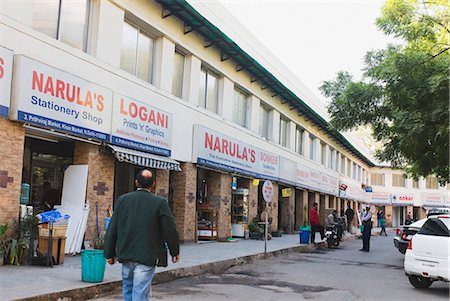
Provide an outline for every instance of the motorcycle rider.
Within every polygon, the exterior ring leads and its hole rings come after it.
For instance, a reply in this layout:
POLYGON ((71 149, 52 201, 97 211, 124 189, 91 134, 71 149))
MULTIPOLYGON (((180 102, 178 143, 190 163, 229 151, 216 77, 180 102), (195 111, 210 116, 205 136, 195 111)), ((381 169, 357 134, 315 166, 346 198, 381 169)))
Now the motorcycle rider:
POLYGON ((326 228, 336 228, 339 240, 341 240, 343 232, 343 227, 339 220, 337 213, 337 210, 333 210, 327 217, 325 222, 326 228))

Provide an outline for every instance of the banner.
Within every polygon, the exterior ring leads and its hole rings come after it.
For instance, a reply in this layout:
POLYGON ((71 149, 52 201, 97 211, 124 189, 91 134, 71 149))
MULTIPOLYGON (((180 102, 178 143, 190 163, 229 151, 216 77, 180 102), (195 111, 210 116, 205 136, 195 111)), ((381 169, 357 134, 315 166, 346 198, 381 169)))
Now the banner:
POLYGON ((433 207, 444 207, 445 205, 445 196, 444 194, 436 193, 421 193, 422 206, 433 207))
POLYGON ((407 194, 393 193, 391 199, 393 207, 394 206, 413 206, 414 204, 414 195, 410 194, 407 194))
POLYGON ((391 205, 391 197, 390 193, 384 192, 373 192, 368 194, 370 194, 370 204, 377 205, 391 205))

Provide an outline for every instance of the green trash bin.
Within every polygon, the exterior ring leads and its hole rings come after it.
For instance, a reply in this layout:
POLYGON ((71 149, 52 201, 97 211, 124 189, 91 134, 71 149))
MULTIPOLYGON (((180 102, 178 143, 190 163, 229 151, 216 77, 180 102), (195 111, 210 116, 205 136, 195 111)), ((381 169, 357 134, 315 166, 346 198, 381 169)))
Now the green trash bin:
POLYGON ((82 268, 82 281, 85 282, 95 283, 102 282, 104 278, 105 267, 106 265, 106 260, 104 256, 104 250, 81 250, 82 268))

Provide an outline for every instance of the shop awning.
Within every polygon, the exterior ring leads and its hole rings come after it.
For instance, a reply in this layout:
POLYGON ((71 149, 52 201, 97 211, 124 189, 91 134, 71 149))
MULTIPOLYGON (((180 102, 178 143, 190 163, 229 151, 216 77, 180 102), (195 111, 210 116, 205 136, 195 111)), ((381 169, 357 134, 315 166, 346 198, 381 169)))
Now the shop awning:
POLYGON ((108 144, 108 146, 119 162, 124 162, 146 167, 160 169, 165 169, 170 170, 181 171, 180 163, 170 158, 148 153, 143 152, 122 147, 108 144))

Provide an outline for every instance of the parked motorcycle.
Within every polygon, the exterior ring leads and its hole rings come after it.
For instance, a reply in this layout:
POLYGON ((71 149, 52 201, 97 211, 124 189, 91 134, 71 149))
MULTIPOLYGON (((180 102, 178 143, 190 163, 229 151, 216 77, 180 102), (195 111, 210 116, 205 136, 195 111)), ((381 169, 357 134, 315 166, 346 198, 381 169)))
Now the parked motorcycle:
POLYGON ((340 240, 337 227, 333 226, 335 227, 327 227, 325 232, 325 236, 327 241, 328 247, 331 248, 339 246, 340 240))

